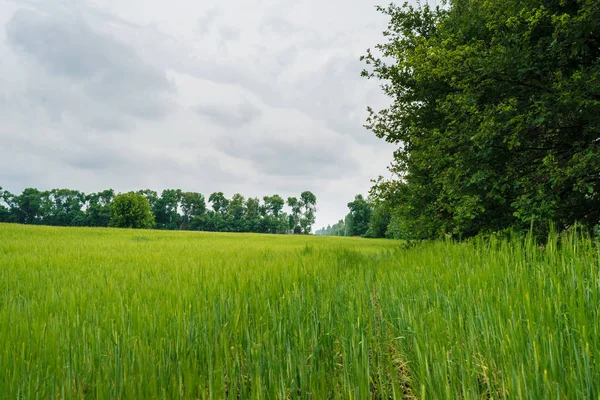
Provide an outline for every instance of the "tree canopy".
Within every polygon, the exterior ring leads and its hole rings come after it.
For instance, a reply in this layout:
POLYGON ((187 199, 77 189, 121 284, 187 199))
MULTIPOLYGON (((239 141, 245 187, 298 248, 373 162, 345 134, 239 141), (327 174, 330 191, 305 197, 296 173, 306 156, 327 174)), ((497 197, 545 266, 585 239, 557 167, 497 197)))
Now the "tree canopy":
POLYGON ((113 227, 122 228, 149 229, 153 227, 155 222, 155 217, 152 213, 150 204, 146 197, 138 193, 130 192, 128 193, 118 194, 114 199, 111 210, 111 216, 109 226, 113 227))
POLYGON ((445 8, 417 7, 407 4, 378 9, 390 18, 384 42, 362 57, 367 66, 362 75, 382 81, 382 90, 391 100, 389 107, 378 111, 370 109, 366 126, 380 138, 398 145, 391 170, 395 178, 389 181, 378 181, 371 193, 379 205, 389 210, 390 227, 395 236, 425 238, 447 235, 466 237, 483 232, 532 226, 542 232, 550 222, 563 229, 579 222, 590 227, 600 222, 600 23, 600 10, 597 0, 501 0, 480 1, 453 0, 445 8))
POLYGON ((355 196, 354 201, 348 203, 348 208, 350 209, 351 219, 351 224, 348 230, 350 236, 362 236, 368 231, 372 210, 371 205, 365 200, 361 194, 355 196))
POLYGON ((316 217, 316 197, 311 191, 305 191, 301 193, 300 199, 297 206, 301 211, 299 222, 300 225, 304 234, 311 234, 311 228, 315 221, 316 217))

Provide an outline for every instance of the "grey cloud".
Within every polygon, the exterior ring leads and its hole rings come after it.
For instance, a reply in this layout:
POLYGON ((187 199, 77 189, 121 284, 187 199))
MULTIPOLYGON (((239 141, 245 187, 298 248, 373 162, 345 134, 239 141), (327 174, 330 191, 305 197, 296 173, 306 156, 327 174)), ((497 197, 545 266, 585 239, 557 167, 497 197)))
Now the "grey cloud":
POLYGON ((301 31, 302 29, 298 26, 283 18, 272 16, 266 16, 261 22, 259 29, 261 33, 269 33, 281 35, 290 35, 301 31))
POLYGON ((240 30, 234 27, 228 26, 222 26, 219 28, 219 32, 222 39, 226 41, 234 41, 239 39, 240 37, 240 30))
MULTIPOLYGON (((160 118, 170 111, 171 107, 169 96, 174 93, 174 88, 164 72, 146 63, 130 48, 118 42, 110 36, 97 34, 77 15, 58 15, 48 16, 31 10, 21 9, 16 12, 6 27, 7 40, 15 50, 37 61, 50 79, 63 79, 59 85, 46 83, 41 89, 34 87, 30 89, 32 97, 39 96, 40 102, 57 112, 68 111, 82 103, 89 103, 90 109, 104 108, 117 122, 124 114, 130 117, 149 119, 160 118), (39 90, 53 86, 52 90, 40 95, 39 90)), ((100 129, 124 126, 121 122, 112 123, 93 116, 88 121, 93 125, 94 120, 100 122, 96 127, 100 129)), ((32 81, 41 78, 32 76, 32 81)))
POLYGON ((72 119, 79 121, 85 128, 101 131, 123 131, 131 128, 134 123, 128 115, 117 109, 109 102, 98 102, 82 94, 77 87, 73 88, 69 81, 64 79, 55 79, 43 75, 31 78, 30 87, 26 88, 16 99, 21 100, 12 107, 21 107, 15 112, 26 113, 32 110, 42 109, 54 124, 57 124, 72 119))
POLYGON ((102 150, 97 150, 92 152, 88 151, 71 151, 61 154, 61 158, 60 161, 69 166, 77 169, 95 171, 100 172, 104 170, 116 169, 120 169, 132 166, 129 158, 117 153, 112 149, 104 149, 102 150))
POLYGON ((294 96, 288 100, 293 105, 308 114, 323 121, 327 127, 339 133, 352 138, 361 144, 380 142, 374 135, 363 127, 365 112, 367 104, 365 99, 367 92, 362 85, 356 85, 362 66, 358 58, 344 57, 336 57, 329 61, 311 75, 300 80, 295 87, 294 96))
POLYGON ((280 52, 277 57, 277 61, 280 66, 284 67, 293 63, 296 59, 298 54, 298 50, 296 46, 294 45, 287 48, 287 49, 280 52))
MULTIPOLYGON (((15 137, 8 141, 7 153, 3 157, 12 158, 17 158, 21 156, 33 157, 60 165, 86 170, 93 170, 99 172, 110 169, 131 166, 131 152, 127 154, 117 147, 112 147, 110 141, 100 141, 91 137, 84 136, 66 135, 62 137, 55 135, 49 135, 52 139, 47 138, 15 137)), ((7 137, 0 135, 0 139, 6 141, 7 137)))
MULTIPOLYGON (((297 59, 298 53, 298 49, 296 45, 292 45, 274 54, 270 50, 268 47, 261 45, 257 45, 255 48, 255 53, 258 57, 262 66, 263 70, 268 70, 273 71, 272 75, 276 75, 285 70, 285 68, 293 64, 297 59)), ((277 103, 273 103, 270 105, 277 105, 277 103)), ((277 102, 281 104, 281 101, 277 102)))
POLYGON ((123 29, 123 34, 132 35, 136 31, 140 36, 136 38, 137 45, 144 49, 153 59, 154 63, 166 69, 171 69, 198 79, 207 80, 215 83, 239 86, 251 92, 265 103, 272 105, 282 104, 282 97, 279 89, 273 85, 272 76, 266 76, 262 74, 253 73, 252 69, 240 65, 225 63, 209 53, 201 52, 193 46, 184 44, 176 45, 177 41, 171 37, 165 36, 147 28, 129 29, 123 29))
POLYGON ((217 17, 223 13, 217 8, 213 8, 198 19, 197 27, 197 31, 202 35, 208 33, 215 21, 217 17))
POLYGON ((262 112, 257 108, 248 102, 245 102, 241 104, 230 106, 206 105, 199 105, 194 108, 197 113, 208 118, 220 126, 237 128, 250 123, 261 116, 262 112))
POLYGON ((359 167, 357 160, 346 154, 343 148, 338 148, 334 145, 304 141, 300 142, 289 142, 276 138, 247 139, 243 137, 238 139, 230 135, 222 138, 216 144, 219 149, 230 156, 251 161, 258 170, 264 174, 276 176, 324 178, 339 177, 356 172, 359 167))
POLYGON ((127 54, 122 47, 115 46, 111 49, 110 43, 106 43, 87 29, 81 21, 64 21, 54 20, 31 10, 21 9, 14 14, 6 29, 9 42, 15 47, 19 47, 36 58, 53 73, 79 78, 88 78, 94 75, 100 70, 110 66, 110 55, 105 55, 106 51, 111 52, 117 57, 127 54))
MULTIPOLYGON (((123 20, 116 16, 101 12, 93 8, 83 8, 78 11, 89 19, 90 23, 99 22, 98 27, 110 26, 110 31, 140 50, 153 64, 163 69, 170 69, 200 79, 209 80, 216 83, 240 86, 251 92, 265 103, 273 106, 282 105, 281 89, 273 85, 273 77, 271 73, 256 73, 255 70, 264 71, 263 60, 272 59, 279 70, 288 65, 296 59, 297 50, 294 45, 289 46, 286 50, 272 54, 261 54, 261 58, 254 62, 254 69, 246 66, 224 62, 214 55, 209 53, 204 53, 194 42, 183 42, 157 29, 152 25, 137 25, 123 20)), ((220 9, 214 8, 198 19, 196 34, 204 35, 216 26, 216 22, 223 13, 220 9)), ((242 39, 241 31, 236 27, 227 25, 219 27, 221 38, 216 40, 221 50, 229 51, 227 43, 242 39)))
MULTIPOLYGON (((34 187, 39 184, 40 179, 39 175, 30 171, 26 171, 22 169, 17 170, 8 168, 8 164, 5 168, 0 168, 0 187, 11 192, 16 193, 26 187, 34 187)), ((3 162, 0 160, 0 166, 3 166, 3 162)))
POLYGON ((183 188, 209 190, 228 184, 234 185, 243 182, 242 178, 224 169, 217 158, 212 155, 200 156, 181 160, 180 151, 168 151, 157 153, 146 153, 135 147, 123 146, 111 140, 103 140, 99 137, 77 136, 74 131, 62 138, 53 131, 47 138, 21 138, 13 136, 4 136, 0 130, 0 138, 9 145, 0 148, 0 185, 10 190, 17 191, 27 186, 46 188, 67 186, 85 191, 100 190, 103 186, 126 190, 141 188, 157 189, 172 186, 183 188))

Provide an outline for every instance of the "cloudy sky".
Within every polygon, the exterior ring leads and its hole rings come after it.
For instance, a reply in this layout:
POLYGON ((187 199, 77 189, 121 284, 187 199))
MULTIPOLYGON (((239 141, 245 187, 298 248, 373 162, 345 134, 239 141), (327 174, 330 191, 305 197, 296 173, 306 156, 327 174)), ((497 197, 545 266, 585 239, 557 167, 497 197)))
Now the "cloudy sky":
POLYGON ((249 197, 278 193, 285 197, 310 189, 318 196, 317 228, 336 221, 347 213, 346 203, 357 193, 367 193, 372 178, 385 173, 394 148, 363 128, 367 105, 378 107, 386 104, 376 82, 360 78, 360 55, 380 41, 387 20, 375 10, 376 0, 229 0, 224 2, 205 0, 0 0, 0 186, 17 193, 26 187, 78 189, 87 192, 112 188, 118 191, 175 188, 207 194, 222 190, 228 197, 237 192, 249 197))

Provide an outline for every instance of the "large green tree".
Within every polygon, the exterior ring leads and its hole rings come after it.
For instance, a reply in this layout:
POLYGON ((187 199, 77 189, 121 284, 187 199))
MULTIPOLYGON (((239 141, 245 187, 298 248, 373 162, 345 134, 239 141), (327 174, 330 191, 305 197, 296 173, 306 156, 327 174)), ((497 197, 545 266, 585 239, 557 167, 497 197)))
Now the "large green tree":
POLYGON ((275 195, 263 197, 264 205, 264 215, 266 231, 270 233, 286 233, 288 230, 288 217, 280 214, 285 204, 285 200, 279 195, 275 194, 275 195), (282 229, 282 220, 285 220, 284 226, 282 229))
POLYGON ((157 209, 157 205, 159 198, 158 194, 156 191, 148 189, 144 189, 136 192, 138 194, 140 194, 144 196, 148 201, 153 212, 157 209))
POLYGON ((223 192, 213 192, 209 197, 209 201, 214 211, 208 214, 208 224, 211 230, 222 232, 230 231, 229 221, 227 217, 229 206, 230 201, 225 196, 223 192))
POLYGON ((100 192, 88 194, 86 197, 87 204, 86 213, 86 225, 90 226, 105 227, 109 226, 111 211, 111 205, 115 194, 113 189, 108 189, 100 192))
POLYGON ((110 227, 145 229, 151 229, 154 225, 154 216, 152 213, 150 204, 147 198, 143 195, 139 193, 130 192, 116 195, 112 203, 112 210, 110 223, 110 227))
POLYGON ((11 214, 6 199, 12 197, 12 195, 7 191, 2 189, 1 185, 0 187, 0 222, 11 222, 11 214))
POLYGON ((229 201, 222 192, 213 192, 209 197, 209 201, 211 204, 213 209, 216 213, 227 214, 228 211, 229 201))
POLYGON ((367 126, 379 137, 398 145, 392 170, 398 182, 395 193, 402 197, 394 212, 404 222, 400 235, 426 237, 448 234, 465 237, 481 232, 533 225, 541 231, 552 221, 560 227, 567 227, 577 221, 591 226, 600 221, 600 23, 600 8, 597 0, 490 0, 486 1, 454 0, 445 9, 394 5, 381 9, 390 19, 385 42, 363 58, 368 65, 363 75, 383 80, 383 92, 393 100, 390 106, 377 112, 370 110, 367 126))
POLYGON ((316 216, 316 204, 317 200, 315 195, 310 191, 305 191, 301 193, 301 195, 298 204, 302 212, 300 218, 299 223, 302 229, 302 233, 307 234, 311 233, 312 226, 315 222, 316 216))
POLYGON ((257 198, 247 198, 245 206, 246 211, 246 215, 247 227, 250 232, 259 232, 260 226, 261 217, 261 213, 260 200, 257 198))
POLYGON ((351 231, 349 233, 350 236, 361 236, 365 234, 368 230, 371 217, 372 209, 371 205, 367 202, 361 194, 358 194, 353 201, 348 203, 348 206, 352 215, 352 222, 353 222, 351 231))
POLYGON ((42 192, 34 188, 27 188, 19 195, 5 195, 5 199, 10 207, 11 219, 12 221, 23 224, 35 224, 39 223, 43 220, 44 214, 42 192))
POLYGON ((181 195, 180 206, 182 211, 181 224, 180 229, 184 230, 186 229, 197 230, 201 229, 206 212, 206 204, 204 196, 202 194, 194 192, 183 192, 181 195))
POLYGON ((181 224, 181 216, 178 212, 178 209, 181 198, 181 190, 177 189, 164 189, 162 192, 160 197, 156 199, 152 208, 155 219, 155 227, 159 229, 174 230, 179 228, 181 224))
POLYGON ((236 193, 232 197, 229 203, 229 211, 228 215, 230 228, 229 230, 236 232, 246 232, 247 230, 246 214, 245 203, 245 199, 243 195, 236 193))
POLYGON ((291 213, 289 217, 289 229, 294 233, 301 233, 300 220, 302 212, 302 208, 301 204, 296 197, 288 197, 287 202, 288 205, 291 209, 291 213))
POLYGON ((269 213, 277 217, 282 210, 285 204, 285 200, 279 195, 276 194, 271 196, 264 196, 263 199, 265 206, 269 213))

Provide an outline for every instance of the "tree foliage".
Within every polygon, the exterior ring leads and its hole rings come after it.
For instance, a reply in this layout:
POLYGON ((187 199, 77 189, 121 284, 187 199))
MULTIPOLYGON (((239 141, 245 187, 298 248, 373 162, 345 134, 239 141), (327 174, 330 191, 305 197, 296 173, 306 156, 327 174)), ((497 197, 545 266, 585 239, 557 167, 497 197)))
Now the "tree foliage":
POLYGON ((326 236, 347 236, 345 224, 343 219, 332 225, 328 225, 328 226, 315 231, 315 235, 326 236))
POLYGON ((0 186, 0 222, 10 222, 11 220, 11 215, 10 210, 8 207, 7 198, 10 198, 10 193, 6 191, 0 186))
POLYGON ((53 189, 53 190, 41 193, 40 197, 42 201, 42 208, 41 212, 44 217, 44 223, 48 225, 63 226, 81 226, 85 225, 85 213, 81 210, 87 198, 84 193, 78 191, 66 189, 53 189))
POLYGON ((181 216, 178 211, 179 204, 181 203, 181 197, 182 195, 181 190, 167 189, 162 191, 161 196, 156 199, 152 208, 155 219, 155 228, 159 229, 172 230, 179 229, 182 221, 181 216))
POLYGON ((348 207, 352 216, 352 225, 349 231, 349 236, 362 236, 367 232, 371 218, 372 208, 370 204, 365 200, 361 194, 355 196, 354 201, 348 203, 348 207))
POLYGON ((299 220, 299 224, 302 229, 302 233, 307 234, 311 234, 311 228, 315 221, 316 217, 316 196, 310 191, 305 191, 301 193, 300 199, 297 206, 301 210, 301 214, 299 220))
POLYGON ((181 202, 180 207, 182 212, 180 229, 184 230, 189 229, 195 230, 202 225, 202 220, 206 212, 206 204, 204 196, 202 194, 194 192, 182 192, 180 198, 181 202))
POLYGON ((387 202, 386 192, 393 195, 389 217, 396 236, 425 238, 449 234, 463 238, 481 232, 533 226, 540 232, 552 222, 563 229, 578 221, 591 227, 600 221, 600 23, 600 9, 596 0, 565 1, 549 0, 497 0, 483 1, 455 0, 446 8, 414 7, 408 4, 379 9, 391 19, 385 35, 387 41, 362 58, 368 65, 363 75, 381 80, 383 92, 393 101, 390 106, 377 112, 371 109, 367 125, 377 136, 398 145, 391 170, 396 178, 390 182, 379 182, 384 188, 380 203, 387 202))
POLYGON ((92 193, 86 196, 87 205, 86 220, 86 225, 91 226, 107 227, 110 223, 111 209, 111 204, 115 195, 114 190, 109 189, 96 193, 92 193))
POLYGON ((291 209, 291 214, 289 220, 289 226, 291 230, 295 233, 301 233, 300 222, 300 217, 302 213, 301 207, 300 203, 296 197, 290 197, 286 200, 288 205, 291 209))
POLYGON ((139 227, 175 230, 174 229, 229 232, 248 232, 282 234, 292 233, 309 233, 315 218, 316 204, 316 196, 310 192, 304 192, 301 201, 292 202, 293 206, 291 215, 284 211, 285 201, 279 194, 263 197, 263 203, 257 198, 246 198, 237 192, 230 200, 221 192, 212 193, 208 199, 213 209, 208 211, 205 198, 201 193, 171 189, 163 190, 160 195, 155 191, 146 189, 115 196, 114 190, 110 189, 95 193, 85 194, 81 192, 67 189, 55 189, 44 191, 28 187, 19 195, 15 195, 0 187, 0 222, 9 222, 46 225, 114 227, 139 227), (136 215, 140 202, 149 204, 151 219, 143 217, 141 222, 135 222, 139 216, 126 217, 130 214, 136 215))
POLYGON ((151 229, 154 225, 155 219, 148 199, 139 193, 130 192, 116 195, 112 203, 110 225, 110 227, 144 229, 151 229))

